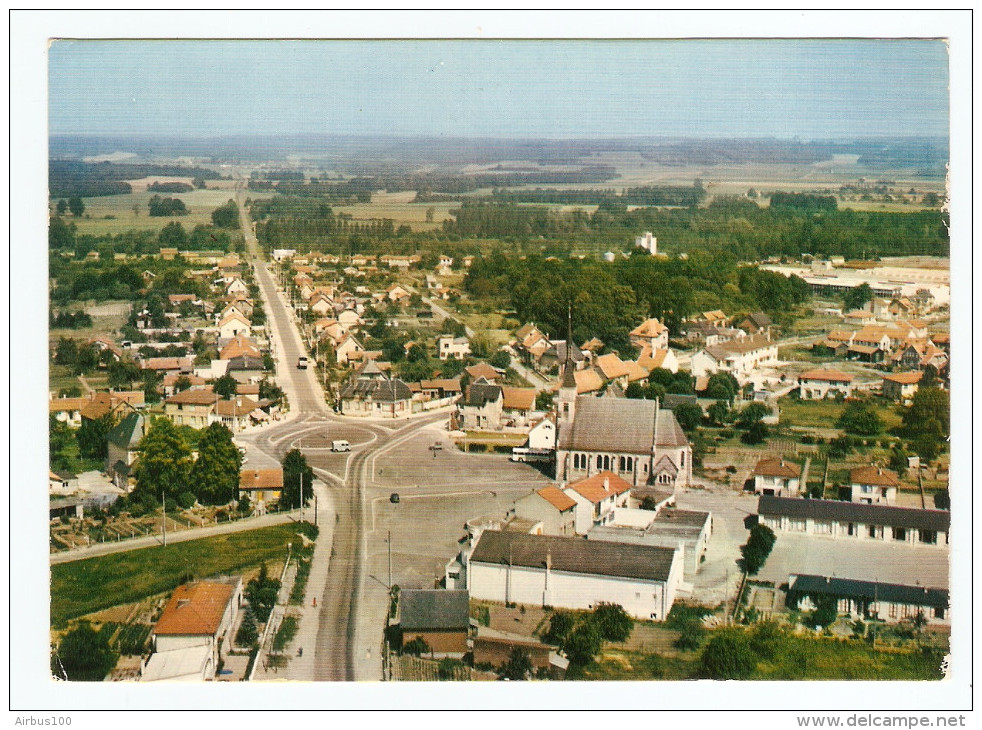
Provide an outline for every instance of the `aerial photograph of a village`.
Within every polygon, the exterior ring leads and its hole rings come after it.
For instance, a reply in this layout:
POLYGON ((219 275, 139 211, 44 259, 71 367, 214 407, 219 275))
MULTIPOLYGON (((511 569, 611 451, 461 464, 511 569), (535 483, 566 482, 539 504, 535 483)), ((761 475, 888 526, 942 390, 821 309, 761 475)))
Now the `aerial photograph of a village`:
POLYGON ((49 637, 50 692, 73 683, 338 683, 436 682, 648 682, 805 680, 946 683, 959 641, 950 563, 961 534, 951 531, 952 513, 970 508, 969 482, 952 484, 951 400, 969 396, 950 385, 972 336, 952 326, 949 50, 944 38, 511 40, 52 40, 47 50, 47 138, 46 363, 33 365, 47 382, 49 637))

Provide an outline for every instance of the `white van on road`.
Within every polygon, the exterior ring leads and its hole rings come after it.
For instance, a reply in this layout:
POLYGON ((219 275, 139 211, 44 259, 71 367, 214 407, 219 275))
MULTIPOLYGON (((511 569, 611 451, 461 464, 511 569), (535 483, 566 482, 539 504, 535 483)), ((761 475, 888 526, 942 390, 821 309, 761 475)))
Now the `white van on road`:
POLYGON ((351 450, 350 443, 346 440, 333 440, 331 450, 333 452, 348 452, 351 450))

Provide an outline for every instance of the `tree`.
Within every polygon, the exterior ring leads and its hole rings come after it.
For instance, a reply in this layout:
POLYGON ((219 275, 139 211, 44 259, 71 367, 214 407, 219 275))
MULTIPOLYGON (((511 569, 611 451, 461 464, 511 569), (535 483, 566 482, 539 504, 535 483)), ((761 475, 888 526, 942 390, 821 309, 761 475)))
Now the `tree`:
POLYGON ((720 426, 724 425, 731 420, 731 414, 726 400, 718 400, 710 405, 707 410, 707 416, 712 424, 720 426))
POLYGON ((69 681, 102 681, 114 667, 119 656, 110 647, 107 632, 95 631, 88 622, 82 622, 64 636, 58 647, 53 667, 57 675, 61 675, 60 668, 65 672, 69 681))
POLYGON ((939 381, 939 374, 937 369, 932 365, 928 364, 923 368, 921 378, 918 384, 919 389, 938 387, 939 381))
POLYGON ((527 650, 521 647, 513 647, 509 655, 508 661, 500 667, 499 672, 500 678, 514 681, 525 681, 533 671, 533 667, 529 653, 527 650))
POLYGON ((496 368, 504 370, 511 366, 511 356, 505 350, 499 350, 494 352, 488 360, 489 364, 496 368))
POLYGON ((281 581, 269 577, 266 564, 262 562, 258 575, 249 581, 243 593, 249 602, 250 607, 257 620, 264 623, 268 620, 271 613, 276 604, 281 581))
POLYGON ((552 409, 554 402, 555 394, 547 391, 536 392, 535 403, 536 410, 541 411, 547 411, 552 409))
POLYGON ((65 423, 57 419, 56 415, 53 413, 49 415, 49 467, 55 471, 70 470, 71 461, 66 452, 75 440, 75 435, 70 427, 65 423))
POLYGON ((644 497, 644 498, 640 504, 640 509, 648 511, 657 511, 658 507, 657 501, 651 496, 649 495, 644 497))
MULTIPOLYGON (((187 246, 188 240, 188 235, 182 224, 176 221, 171 221, 159 232, 158 239, 161 245, 180 248, 187 246)), ((156 287, 160 288, 160 282, 156 287)))
POLYGON ((873 436, 882 432, 885 424, 870 404, 855 401, 847 403, 835 425, 850 433, 867 436, 873 436))
POLYGON ((765 441, 769 433, 766 425, 759 421, 749 427, 747 431, 741 435, 740 439, 742 443, 749 445, 754 445, 762 443, 765 441))
POLYGON ((284 484, 279 503, 286 509, 295 509, 301 505, 301 485, 303 495, 302 500, 305 505, 312 497, 313 469, 309 467, 303 454, 297 449, 293 449, 286 456, 282 464, 283 470, 284 484))
POLYGON ((589 619, 597 628, 602 639, 615 642, 622 642, 627 640, 633 628, 633 620, 620 605, 601 602, 594 609, 589 619))
POLYGON ((602 638, 597 627, 591 621, 583 621, 570 634, 562 646, 563 650, 571 664, 581 667, 589 665, 602 648, 602 638))
POLYGON ((674 410, 675 417, 681 427, 685 432, 689 433, 697 429, 702 422, 703 412, 699 405, 692 403, 680 403, 674 410))
POLYGON ((776 536, 772 529, 759 523, 752 528, 747 542, 740 547, 742 557, 739 562, 746 575, 756 575, 763 566, 776 541, 776 536))
POLYGON ((895 471, 899 476, 903 477, 907 471, 909 455, 902 445, 898 443, 891 451, 888 464, 889 469, 895 471))
POLYGON ((817 607, 808 617, 809 625, 816 627, 825 628, 834 623, 838 616, 837 598, 831 596, 822 596, 817 599, 817 607))
POLYGON ((95 419, 82 418, 82 423, 77 433, 79 452, 82 458, 94 460, 105 460, 108 454, 108 435, 114 424, 110 413, 95 419))
POLYGON ((749 429, 756 424, 761 423, 763 418, 770 415, 770 411, 766 405, 758 402, 754 402, 747 405, 739 414, 736 421, 737 428, 744 429, 749 429))
POLYGON ((238 383, 233 376, 226 374, 215 380, 213 388, 214 393, 224 399, 232 398, 236 395, 238 383))
POLYGON ((555 646, 562 646, 572 631, 575 625, 575 619, 572 614, 562 611, 555 611, 551 616, 548 630, 543 637, 544 641, 555 646))
POLYGON ((85 205, 81 197, 72 197, 68 199, 67 205, 74 218, 80 218, 84 213, 85 209, 85 205))
POLYGON ((705 647, 700 658, 700 675, 705 678, 723 680, 734 680, 747 679, 756 669, 757 661, 748 639, 744 632, 736 630, 728 630, 715 635, 705 647))
POLYGON ((192 462, 191 450, 187 443, 170 420, 166 418, 155 418, 151 423, 140 444, 140 462, 137 469, 136 486, 133 493, 137 500, 147 503, 159 502, 162 494, 172 499, 187 490, 192 462))
POLYGON ((206 189, 206 182, 203 178, 199 177, 195 177, 192 181, 193 186, 198 189, 206 189))
POLYGON ((727 402, 731 404, 739 391, 739 384, 736 379, 731 373, 725 372, 719 372, 711 375, 707 384, 706 393, 706 397, 727 402))
POLYGON ((942 452, 950 432, 950 402, 948 392, 935 387, 920 388, 915 394, 911 405, 903 415, 902 424, 903 432, 910 440, 910 445, 914 452, 927 462, 934 460, 942 452))
POLYGON ((240 646, 254 646, 258 640, 259 636, 257 623, 254 615, 251 609, 247 608, 241 624, 235 638, 236 643, 240 646))
POLYGON ((190 469, 190 482, 199 503, 206 505, 221 505, 230 503, 235 498, 239 481, 239 472, 242 460, 242 456, 233 440, 232 432, 221 423, 212 423, 202 432, 198 445, 198 458, 190 469))
POLYGON ((191 387, 192 383, 189 377, 185 375, 180 375, 176 380, 174 384, 174 389, 175 393, 183 392, 191 387))
POLYGON ((68 210, 68 202, 64 199, 59 199, 56 205, 56 211, 57 215, 61 216, 65 214, 68 210))
POLYGON ((215 226, 219 228, 234 229, 238 227, 239 223, 239 210, 234 200, 230 199, 223 205, 213 211, 211 215, 212 221, 215 226))
POLYGON ((847 311, 861 309, 869 302, 873 299, 873 291, 869 285, 865 282, 847 291, 844 296, 844 306, 847 311))
POLYGON ((629 399, 645 399, 646 389, 640 382, 636 381, 628 384, 627 388, 625 390, 625 397, 629 399))

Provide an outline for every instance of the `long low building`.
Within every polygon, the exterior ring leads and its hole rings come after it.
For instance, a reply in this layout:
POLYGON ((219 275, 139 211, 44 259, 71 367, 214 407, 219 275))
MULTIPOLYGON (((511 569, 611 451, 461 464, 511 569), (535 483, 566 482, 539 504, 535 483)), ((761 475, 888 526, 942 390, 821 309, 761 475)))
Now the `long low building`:
POLYGON ((712 532, 712 516, 709 512, 674 509, 663 509, 645 526, 619 525, 617 514, 612 524, 594 527, 587 535, 588 540, 607 542, 655 546, 673 548, 679 545, 684 546, 684 576, 691 580, 698 572, 703 558, 708 548, 708 542, 712 532))
POLYGON ((949 601, 949 592, 945 589, 920 586, 875 582, 816 575, 790 575, 787 605, 803 610, 811 610, 820 599, 828 597, 836 600, 839 613, 865 619, 876 618, 891 623, 914 618, 920 614, 930 623, 950 624, 949 601))
POLYGON ((868 504, 831 500, 776 497, 767 495, 759 497, 758 512, 760 522, 777 532, 802 533, 836 539, 872 540, 932 547, 947 547, 950 523, 950 512, 942 510, 908 508, 876 504, 868 504))
POLYGON ((482 533, 468 561, 467 585, 471 598, 500 602, 573 609, 588 610, 602 602, 620 604, 627 613, 639 619, 663 621, 670 611, 683 575, 683 549, 590 541, 567 537, 535 535, 487 530, 482 533))

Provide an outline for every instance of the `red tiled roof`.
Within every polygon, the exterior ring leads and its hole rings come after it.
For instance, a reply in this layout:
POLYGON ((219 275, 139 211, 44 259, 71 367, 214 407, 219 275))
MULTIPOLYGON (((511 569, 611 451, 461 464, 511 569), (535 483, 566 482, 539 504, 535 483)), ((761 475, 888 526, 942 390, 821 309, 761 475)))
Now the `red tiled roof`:
POLYGON ((165 403, 170 403, 192 405, 212 405, 218 400, 218 396, 212 392, 206 390, 196 389, 190 389, 176 394, 166 399, 165 403))
POLYGON ((507 409, 522 410, 530 410, 534 409, 536 392, 534 388, 526 388, 502 386, 503 400, 503 408, 507 409))
POLYGON ((179 586, 175 591, 154 628, 154 634, 159 635, 215 635, 221 626, 222 618, 233 596, 234 587, 228 584, 208 583, 193 583, 179 586))
POLYGON ((570 497, 555 486, 550 485, 537 491, 537 494, 558 510, 562 512, 575 507, 577 503, 570 497))
POLYGON ((249 469, 240 471, 239 489, 282 489, 284 481, 282 469, 265 469, 261 470, 249 469))
POLYGON ((668 329, 656 318, 649 318, 640 325, 630 332, 630 336, 649 337, 655 337, 668 329))
POLYGON ((795 478, 800 477, 800 467, 793 462, 787 462, 783 459, 771 458, 759 460, 754 471, 754 475, 790 478, 795 478))
POLYGON ((833 382, 850 382, 854 379, 853 375, 839 371, 828 369, 821 369, 817 370, 813 370, 802 373, 799 377, 803 380, 813 380, 833 382))
POLYGON ((626 481, 610 471, 602 471, 597 474, 574 483, 570 484, 568 488, 576 492, 592 503, 599 503, 604 499, 630 491, 631 485, 626 481))
POLYGON ((870 465, 853 469, 850 473, 850 482, 854 484, 894 487, 898 486, 899 482, 895 472, 880 468, 870 465))
POLYGON ((883 380, 897 383, 903 385, 908 385, 920 382, 923 376, 923 372, 919 371, 914 371, 910 372, 903 372, 891 374, 883 376, 883 380))

